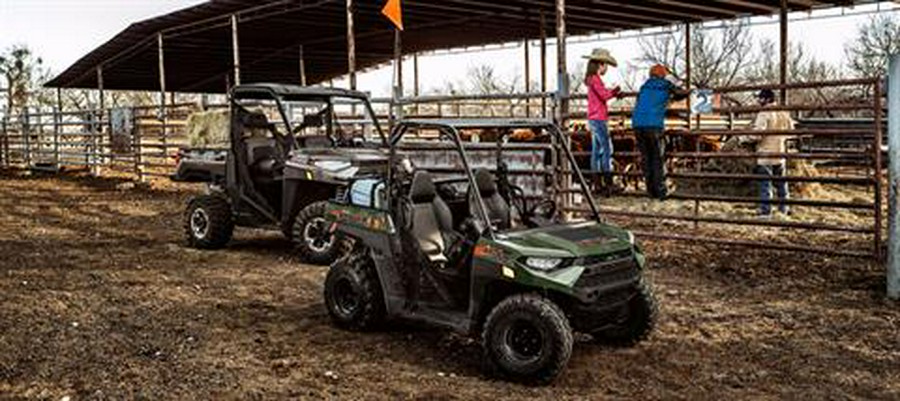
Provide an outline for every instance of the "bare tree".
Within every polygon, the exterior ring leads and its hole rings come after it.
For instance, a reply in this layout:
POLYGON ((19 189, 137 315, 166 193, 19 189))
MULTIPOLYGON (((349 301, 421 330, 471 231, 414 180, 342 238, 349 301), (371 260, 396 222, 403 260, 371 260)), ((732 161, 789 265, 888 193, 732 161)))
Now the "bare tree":
MULTIPOLYGON (((807 53, 806 48, 798 43, 790 43, 788 51, 787 70, 789 82, 813 82, 837 79, 840 74, 839 68, 827 62, 819 60, 807 53)), ((747 69, 745 76, 746 80, 761 82, 777 82, 780 78, 780 66, 779 51, 775 42, 769 39, 765 39, 760 42, 755 64, 747 69)))
MULTIPOLYGON (((700 25, 694 25, 691 40, 691 77, 694 85, 700 87, 729 86, 740 82, 744 70, 755 63, 753 55, 753 37, 747 20, 742 19, 724 23, 719 27, 704 27, 700 25)), ((637 60, 643 64, 663 64, 670 68, 675 77, 684 81, 687 77, 686 71, 685 28, 681 27, 666 34, 638 40, 642 55, 637 60)))
POLYGON ((863 77, 874 77, 884 75, 887 71, 889 59, 891 55, 900 53, 900 23, 895 17, 884 15, 876 15, 866 23, 859 26, 856 39, 845 47, 845 53, 849 67, 857 75, 863 77))
POLYGON ((41 86, 42 80, 46 79, 46 73, 43 69, 41 58, 34 56, 31 50, 23 45, 14 45, 0 55, 0 73, 6 80, 6 98, 7 103, 6 108, 11 112, 21 110, 28 105, 34 91, 41 86))
POLYGON ((514 77, 509 80, 505 80, 498 75, 493 67, 489 65, 480 65, 469 69, 468 82, 464 85, 468 87, 468 92, 474 94, 495 94, 510 93, 515 91, 520 77, 514 77))
MULTIPOLYGON (((794 83, 832 81, 840 78, 841 72, 839 67, 817 59, 808 53, 805 47, 798 43, 791 43, 788 50, 787 69, 787 80, 794 83)), ((760 42, 757 52, 757 63, 746 71, 745 79, 752 82, 778 82, 780 78, 780 63, 778 47, 774 41, 765 39, 760 42)), ((789 94, 790 103, 801 104, 831 103, 845 101, 847 97, 855 94, 847 93, 846 88, 834 87, 791 90, 789 94)))

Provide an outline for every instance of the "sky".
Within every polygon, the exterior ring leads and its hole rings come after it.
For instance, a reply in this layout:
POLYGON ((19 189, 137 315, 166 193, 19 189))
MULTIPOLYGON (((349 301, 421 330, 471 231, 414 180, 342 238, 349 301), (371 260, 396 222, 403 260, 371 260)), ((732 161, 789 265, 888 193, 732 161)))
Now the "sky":
MULTIPOLYGON (((18 43, 27 45, 44 60, 45 66, 55 73, 61 72, 81 57, 113 37, 132 23, 204 2, 200 0, 0 0, 0 51, 18 43)), ((447 81, 460 82, 473 67, 486 64, 493 66, 497 73, 509 80, 518 75, 520 83, 524 71, 523 50, 521 45, 511 49, 484 51, 475 53, 432 55, 419 58, 422 92, 430 92, 444 87, 447 81)), ((867 21, 872 15, 861 15, 803 21, 810 14, 797 12, 790 17, 801 20, 793 22, 789 33, 792 41, 803 43, 808 51, 818 59, 838 64, 844 63, 844 46, 854 36, 858 25, 867 21)), ((638 56, 637 40, 633 38, 618 39, 605 36, 597 40, 572 44, 568 48, 568 62, 571 70, 579 64, 581 55, 589 53, 594 47, 607 47, 623 63, 638 56)), ((376 96, 387 96, 390 92, 392 74, 391 67, 363 73, 359 79, 359 89, 370 92, 376 96)), ((754 18, 753 34, 759 38, 778 40, 777 18, 754 18)), ((852 14, 877 10, 875 6, 862 6, 854 8, 817 12, 814 16, 818 18, 830 15, 852 14)), ((539 77, 539 50, 532 47, 532 81, 539 77)), ((547 63, 550 77, 554 77, 556 47, 550 47, 547 63)), ((407 62, 404 69, 405 85, 409 91, 412 85, 412 62, 407 62)), ((612 82, 623 80, 624 70, 612 72, 609 78, 612 82)), ((890 4, 882 4, 881 10, 900 8, 890 4)), ((555 78, 549 78, 549 88, 555 87, 555 78)), ((337 81, 336 85, 345 85, 344 81, 337 81)))

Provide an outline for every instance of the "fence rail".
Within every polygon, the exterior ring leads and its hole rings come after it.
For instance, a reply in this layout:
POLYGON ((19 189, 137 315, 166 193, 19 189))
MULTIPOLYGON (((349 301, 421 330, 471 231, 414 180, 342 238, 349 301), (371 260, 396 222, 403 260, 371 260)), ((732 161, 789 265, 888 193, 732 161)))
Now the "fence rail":
MULTIPOLYGON (((645 237, 666 240, 695 241, 760 248, 882 258, 884 254, 884 116, 882 82, 872 78, 782 85, 749 85, 713 89, 715 96, 729 96, 765 89, 787 89, 790 93, 827 88, 871 94, 870 96, 841 101, 822 98, 807 98, 766 110, 787 110, 800 119, 814 115, 816 120, 791 131, 758 131, 748 126, 756 113, 765 109, 723 100, 711 116, 690 115, 687 105, 674 105, 665 132, 669 177, 678 187, 667 200, 681 206, 673 210, 648 206, 643 210, 632 205, 644 197, 641 184, 641 156, 629 121, 632 111, 626 101, 611 108, 610 132, 616 147, 616 177, 630 188, 616 200, 603 200, 601 213, 642 233, 645 237), (813 167, 807 170, 791 168, 781 180, 795 186, 819 186, 821 191, 790 199, 784 204, 806 209, 811 217, 795 217, 788 220, 768 220, 751 217, 758 198, 751 194, 728 194, 721 187, 752 187, 770 178, 747 169, 759 157, 779 158, 813 167), (815 244, 789 244, 750 240, 737 231, 722 237, 704 235, 702 228, 727 229, 742 227, 811 232, 851 244, 849 249, 834 249, 815 244), (758 153, 740 149, 722 149, 732 137, 787 136, 795 138, 799 150, 782 153, 758 153), (839 211, 850 217, 846 222, 826 217, 839 211), (721 209, 735 210, 738 215, 722 214, 721 209)), ((65 167, 85 168, 95 175, 112 171, 131 175, 140 180, 166 177, 173 171, 177 150, 190 144, 186 129, 188 117, 202 108, 190 102, 165 106, 144 106, 125 109, 133 127, 117 127, 120 111, 104 110, 71 111, 49 110, 0 118, 0 166, 56 171, 65 167)), ((557 115, 557 103, 551 92, 522 94, 467 96, 430 96, 406 98, 395 104, 389 99, 373 99, 382 122, 389 121, 395 109, 407 117, 429 118, 526 117, 547 117, 557 115)), ((570 135, 570 144, 557 146, 571 146, 586 178, 596 177, 588 162, 592 145, 583 120, 586 106, 584 96, 572 96, 564 127, 570 135)), ((533 171, 516 171, 518 175, 546 176, 555 181, 547 188, 566 203, 565 210, 576 215, 587 210, 578 200, 577 189, 567 185, 572 174, 560 165, 533 171)), ((545 148, 543 144, 513 143, 507 149, 526 151, 545 148)), ((224 105, 205 105, 208 110, 222 109, 224 105)), ((547 157, 558 163, 561 157, 547 157)))

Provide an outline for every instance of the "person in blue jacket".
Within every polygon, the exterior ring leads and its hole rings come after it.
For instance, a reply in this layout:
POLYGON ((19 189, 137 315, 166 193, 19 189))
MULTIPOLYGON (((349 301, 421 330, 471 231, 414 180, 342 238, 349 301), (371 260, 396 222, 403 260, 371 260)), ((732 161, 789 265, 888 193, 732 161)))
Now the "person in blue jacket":
POLYGON ((650 77, 640 88, 633 114, 633 125, 639 149, 642 155, 644 173, 646 186, 649 196, 655 199, 664 200, 668 194, 666 182, 664 134, 666 113, 669 102, 681 100, 689 96, 690 92, 679 87, 668 79, 668 69, 662 65, 656 65, 651 68, 650 77))

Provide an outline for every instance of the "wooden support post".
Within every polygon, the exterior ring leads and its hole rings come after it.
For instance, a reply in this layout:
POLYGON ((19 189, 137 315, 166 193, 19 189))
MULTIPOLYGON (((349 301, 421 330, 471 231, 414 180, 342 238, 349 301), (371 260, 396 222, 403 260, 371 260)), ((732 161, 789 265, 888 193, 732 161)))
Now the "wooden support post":
POLYGON ((103 74, 103 67, 102 65, 97 68, 97 77, 99 101, 99 110, 95 114, 97 120, 92 133, 93 136, 91 141, 92 147, 91 152, 92 154, 90 159, 92 163, 90 169, 92 175, 97 176, 100 174, 100 165, 103 161, 101 155, 101 140, 103 133, 103 129, 105 117, 105 92, 103 74))
POLYGON ((53 119, 54 126, 53 137, 53 148, 54 168, 58 171, 60 171, 60 137, 62 130, 62 109, 57 106, 54 108, 53 119))
MULTIPOLYGON (((524 42, 524 86, 526 94, 531 92, 531 84, 530 80, 531 74, 530 45, 530 41, 526 39, 524 42)), ((526 117, 530 117, 530 107, 531 99, 529 98, 525 100, 525 113, 526 117)))
POLYGON ((55 164, 58 170, 59 169, 60 159, 60 136, 62 132, 63 114, 62 88, 56 88, 56 111, 54 117, 55 128, 54 129, 54 154, 55 164))
MULTIPOLYGON (((419 59, 417 53, 413 55, 413 75, 414 83, 413 94, 416 99, 420 96, 419 68, 419 59)), ((414 107, 414 111, 417 116, 419 115, 419 106, 417 102, 414 107)))
POLYGON ((788 5, 788 0, 781 0, 780 21, 780 83, 782 87, 780 91, 780 101, 782 105, 786 105, 788 101, 787 89, 782 86, 787 85, 789 47, 789 28, 788 5))
POLYGON ((568 117, 569 93, 569 80, 567 66, 567 57, 566 48, 567 44, 566 21, 566 0, 556 0, 557 24, 557 72, 558 78, 557 99, 558 103, 557 120, 565 132, 565 121, 568 117))
MULTIPOLYGON (((692 77, 692 53, 693 49, 692 42, 692 27, 690 23, 686 23, 685 28, 685 88, 691 90, 693 86, 692 77)), ((692 115, 692 100, 690 96, 686 100, 687 112, 686 110, 687 120, 687 127, 688 131, 693 130, 692 115)), ((694 201, 694 217, 699 216, 701 204, 699 200, 694 201)), ((700 152, 700 137, 694 137, 695 143, 695 152, 700 152)), ((699 159, 694 164, 696 170, 699 171, 701 167, 699 159)), ((699 113, 697 116, 697 129, 700 129, 701 120, 699 113)), ((694 226, 695 230, 699 228, 699 222, 695 221, 694 226)))
MULTIPOLYGON (((162 32, 157 35, 158 55, 159 95, 159 111, 157 117, 162 126, 162 137, 166 138, 167 122, 167 113, 166 101, 167 83, 165 63, 164 38, 162 32)), ((142 182, 144 178, 143 175, 143 162, 142 158, 143 150, 141 138, 136 129, 133 139, 132 150, 135 166, 135 175, 138 182, 142 182)), ((235 22, 233 18, 232 22, 235 22)))
POLYGON ((103 71, 103 67, 102 65, 97 68, 96 72, 97 76, 97 80, 99 96, 99 107, 101 114, 105 108, 105 93, 103 71))
POLYGON ((157 37, 158 57, 158 69, 159 87, 160 91, 159 93, 160 99, 159 103, 160 107, 160 116, 164 113, 166 87, 166 72, 165 67, 164 44, 164 39, 162 33, 159 33, 157 37))
MULTIPOLYGON (((541 46, 540 55, 541 64, 540 66, 541 84, 540 88, 542 93, 547 93, 547 44, 546 21, 546 17, 543 10, 540 15, 540 48, 541 46)), ((547 101, 546 97, 541 97, 542 117, 544 118, 548 118, 547 105, 547 101)))
MULTIPOLYGON (((556 117, 557 123, 562 131, 566 136, 563 143, 559 145, 571 149, 571 141, 568 135, 567 121, 569 112, 569 81, 567 65, 567 59, 566 4, 566 0, 556 0, 557 55, 557 73, 558 79, 557 96, 557 108, 556 117)), ((560 170, 563 174, 563 180, 561 184, 561 189, 567 190, 572 188, 573 181, 570 173, 572 168, 579 168, 576 166, 570 166, 568 162, 563 162, 560 170)), ((563 194, 562 199, 562 206, 564 210, 573 206, 574 197, 568 194, 563 194)), ((568 219, 572 216, 567 214, 564 219, 568 219)))
MULTIPOLYGON (((690 23, 685 24, 685 80, 684 84, 686 90, 692 90, 692 28, 690 23)), ((689 131, 692 127, 691 122, 691 99, 689 96, 686 101, 687 103, 687 113, 688 117, 687 122, 689 131)))
POLYGON ((395 111, 394 115, 397 120, 404 118, 403 113, 403 104, 402 104, 404 95, 403 74, 402 45, 402 38, 400 29, 394 29, 394 58, 395 78, 394 76, 395 85, 392 98, 395 107, 395 111))
POLYGON ((353 0, 346 0, 347 33, 348 61, 348 70, 350 89, 353 90, 357 90, 356 63, 356 49, 354 23, 354 9, 353 0))
POLYGON ((234 82, 235 86, 241 85, 241 76, 240 53, 239 39, 238 20, 237 15, 231 15, 232 41, 233 62, 234 74, 234 82))
POLYGON ((306 67, 304 47, 302 44, 299 48, 299 66, 300 82, 301 86, 307 86, 307 78, 306 67))

